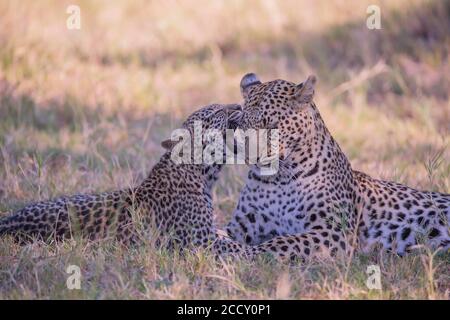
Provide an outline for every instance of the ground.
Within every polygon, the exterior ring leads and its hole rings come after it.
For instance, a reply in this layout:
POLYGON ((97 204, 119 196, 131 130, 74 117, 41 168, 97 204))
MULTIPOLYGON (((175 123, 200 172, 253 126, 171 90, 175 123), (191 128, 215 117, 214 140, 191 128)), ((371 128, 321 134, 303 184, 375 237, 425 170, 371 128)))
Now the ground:
MULTIPOLYGON (((299 82, 312 72, 319 78, 316 103, 332 133, 350 159, 353 167, 376 177, 399 182, 421 189, 450 193, 450 105, 449 98, 450 6, 450 1, 313 1, 232 1, 134 2, 78 1, 81 11, 81 30, 68 30, 66 7, 74 1, 0 1, 0 216, 31 202, 68 194, 105 191, 136 184, 142 180, 163 152, 160 144, 195 107, 215 102, 231 103, 240 101, 239 81, 246 72, 256 72, 264 81, 278 78, 299 82), (381 9, 382 30, 370 30, 366 27, 367 7, 376 3, 381 9)), ((345 261, 317 261, 304 265, 282 265, 265 256, 255 262, 217 261, 206 254, 190 255, 184 258, 155 249, 151 243, 137 250, 126 250, 108 243, 92 244, 79 240, 49 246, 37 244, 21 247, 6 239, 0 239, 0 299, 45 298, 119 298, 194 299, 201 298, 380 299, 450 299, 450 257, 448 252, 435 254, 425 249, 403 258, 376 251, 366 254, 356 254, 345 261), (368 265, 380 265, 382 290, 370 290, 366 285, 368 265), (67 290, 68 265, 77 265, 82 269, 81 290, 67 290)), ((245 166, 228 166, 214 191, 218 221, 223 225, 231 215, 246 174, 245 166)))

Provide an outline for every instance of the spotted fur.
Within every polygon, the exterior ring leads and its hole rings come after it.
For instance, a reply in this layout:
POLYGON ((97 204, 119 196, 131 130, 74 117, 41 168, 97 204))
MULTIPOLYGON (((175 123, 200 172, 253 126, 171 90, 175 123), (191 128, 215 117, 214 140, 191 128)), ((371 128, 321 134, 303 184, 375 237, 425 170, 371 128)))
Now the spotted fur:
MULTIPOLYGON (((175 164, 171 158, 171 149, 175 145, 168 140, 162 143, 168 149, 141 185, 135 188, 92 195, 75 195, 32 204, 0 220, 0 235, 11 234, 21 241, 38 238, 49 240, 71 237, 76 233, 91 239, 115 238, 127 244, 134 243, 139 240, 134 223, 135 215, 147 226, 154 225, 160 234, 169 238, 169 245, 184 248, 212 247, 217 254, 230 253, 247 254, 243 246, 226 238, 218 238, 213 223, 213 211, 211 189, 217 178, 222 165, 188 164, 175 164)), ((192 114, 183 124, 183 128, 193 131, 194 121, 201 119, 203 130, 212 129, 224 130, 234 126, 241 113, 240 105, 221 105, 215 104, 207 106, 192 114)))
POLYGON ((298 85, 282 80, 261 83, 254 74, 248 74, 241 80, 241 90, 244 98, 243 115, 239 127, 243 129, 279 128, 280 142, 279 154, 280 168, 274 176, 262 176, 258 165, 251 165, 246 184, 241 193, 237 207, 227 228, 228 234, 235 240, 284 256, 298 256, 305 258, 325 248, 327 252, 348 254, 352 248, 367 250, 377 243, 401 255, 418 243, 426 243, 434 247, 450 248, 450 195, 436 192, 419 191, 400 184, 374 179, 363 173, 353 170, 347 158, 328 130, 313 100, 316 77, 309 77, 305 82, 298 85))

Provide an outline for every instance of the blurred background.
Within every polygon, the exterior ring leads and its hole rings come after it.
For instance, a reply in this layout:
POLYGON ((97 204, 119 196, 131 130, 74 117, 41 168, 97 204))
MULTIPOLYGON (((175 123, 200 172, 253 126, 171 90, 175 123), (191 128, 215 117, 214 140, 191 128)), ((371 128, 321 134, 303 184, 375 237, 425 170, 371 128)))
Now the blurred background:
MULTIPOLYGON (((142 179, 163 152, 160 143, 194 109, 213 102, 229 103, 241 101, 238 82, 246 72, 256 72, 264 82, 279 78, 301 83, 310 74, 316 74, 319 79, 316 102, 330 130, 351 160, 353 167, 377 177, 402 182, 419 188, 450 192, 450 106, 449 102, 450 74, 450 1, 405 1, 317 0, 313 1, 237 0, 133 1, 16 1, 0 0, 0 211, 6 212, 31 200, 47 199, 62 194, 108 190, 134 184, 142 179), (369 30, 366 25, 368 5, 379 5, 381 12, 381 30, 369 30), (81 30, 70 30, 65 26, 69 15, 65 9, 72 4, 80 6, 81 30)), ((219 218, 231 213, 246 172, 246 167, 227 171, 216 189, 219 218)))

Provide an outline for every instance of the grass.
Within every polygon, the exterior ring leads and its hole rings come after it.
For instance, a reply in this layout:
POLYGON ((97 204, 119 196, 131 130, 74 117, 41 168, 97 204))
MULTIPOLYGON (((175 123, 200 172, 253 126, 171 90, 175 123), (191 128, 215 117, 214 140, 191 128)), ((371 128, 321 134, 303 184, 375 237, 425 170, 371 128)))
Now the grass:
MULTIPOLYGON (((159 144, 195 107, 215 102, 231 103, 241 100, 238 85, 243 74, 254 71, 264 80, 282 78, 300 82, 311 73, 318 75, 317 104, 330 130, 350 159, 354 168, 380 178, 397 181, 421 189, 450 193, 450 104, 449 99, 450 5, 449 1, 268 1, 194 1, 134 2, 78 1, 82 16, 82 30, 66 30, 66 7, 74 1, 18 1, 0 0, 0 215, 6 214, 29 202, 69 194, 106 191, 136 184, 144 178, 163 152, 159 144), (379 4, 382 16, 382 30, 367 30, 365 22, 368 4, 379 4)), ((110 243, 87 243, 79 239, 51 246, 39 243, 22 247, 7 239, 0 239, 0 299, 86 298, 91 299, 257 298, 306 299, 450 299, 450 257, 448 252, 435 255, 427 250, 402 258, 377 251, 356 255, 349 261, 317 261, 304 265, 282 265, 264 257, 255 262, 237 261, 218 261, 203 253, 182 258, 149 245, 129 251, 110 243), (365 286, 367 265, 380 265, 382 290, 370 290, 365 286), (82 272, 81 290, 67 290, 68 265, 79 265, 82 272)), ((234 166, 226 169, 213 193, 218 221, 223 225, 231 217, 247 168, 234 166)))

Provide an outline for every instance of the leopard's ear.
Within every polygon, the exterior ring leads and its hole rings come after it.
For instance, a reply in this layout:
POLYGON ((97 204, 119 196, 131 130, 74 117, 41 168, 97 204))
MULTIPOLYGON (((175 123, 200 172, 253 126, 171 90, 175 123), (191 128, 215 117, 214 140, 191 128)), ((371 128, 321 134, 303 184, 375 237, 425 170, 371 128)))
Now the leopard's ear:
POLYGON ((295 90, 294 97, 295 101, 301 104, 311 103, 313 99, 315 91, 315 85, 317 81, 316 76, 312 75, 310 75, 305 82, 302 83, 298 85, 297 86, 295 90))
POLYGON ((244 99, 246 99, 249 89, 253 86, 259 84, 261 84, 261 82, 255 73, 247 73, 241 80, 240 85, 241 93, 244 99))
POLYGON ((170 140, 172 139, 169 139, 162 141, 161 144, 162 147, 167 150, 170 150, 179 142, 175 141, 170 140))

